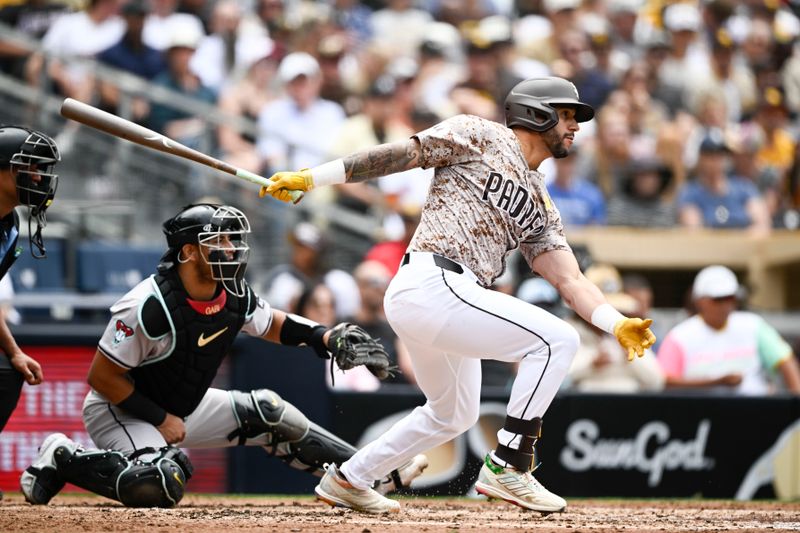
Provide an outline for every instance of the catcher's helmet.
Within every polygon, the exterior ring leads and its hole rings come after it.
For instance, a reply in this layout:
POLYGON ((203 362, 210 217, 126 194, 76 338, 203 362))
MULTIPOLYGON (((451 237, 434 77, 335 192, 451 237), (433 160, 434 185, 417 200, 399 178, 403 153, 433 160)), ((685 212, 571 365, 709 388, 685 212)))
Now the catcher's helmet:
POLYGON ((578 91, 574 84, 562 78, 556 77, 530 78, 514 86, 507 96, 504 103, 506 127, 520 126, 538 132, 543 132, 555 126, 558 122, 558 115, 553 106, 567 106, 574 107, 576 112, 575 118, 579 122, 585 122, 591 120, 594 115, 594 109, 589 105, 579 101, 578 91))
POLYGON ((54 199, 58 178, 53 171, 54 166, 60 159, 60 154, 54 141, 49 136, 22 126, 0 126, 0 168, 17 170, 15 176, 19 204, 29 206, 29 225, 34 218, 38 224, 35 232, 30 231, 31 252, 33 256, 39 258, 44 257, 46 253, 40 231, 46 226, 45 212, 54 199), (38 255, 34 251, 34 245, 38 250, 38 255), (33 176, 39 176, 36 181, 33 176))
POLYGON ((194 244, 208 249, 207 260, 213 279, 220 281, 225 289, 237 296, 244 296, 245 292, 243 281, 250 249, 246 239, 251 230, 248 219, 241 211, 231 206, 224 206, 213 204, 196 204, 187 206, 175 216, 164 222, 163 229, 169 248, 162 258, 159 270, 165 270, 173 267, 175 261, 182 262, 180 255, 181 247, 186 244, 194 244))

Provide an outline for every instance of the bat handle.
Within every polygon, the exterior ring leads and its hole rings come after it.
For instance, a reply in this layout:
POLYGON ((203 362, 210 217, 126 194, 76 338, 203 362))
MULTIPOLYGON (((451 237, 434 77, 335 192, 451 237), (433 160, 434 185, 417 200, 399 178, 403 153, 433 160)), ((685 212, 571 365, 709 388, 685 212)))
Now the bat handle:
MULTIPOLYGON (((261 186, 267 186, 271 183, 268 179, 264 177, 246 170, 236 168, 236 176, 261 186)), ((299 190, 288 190, 293 202, 293 204, 297 204, 304 196, 304 192, 299 190)))

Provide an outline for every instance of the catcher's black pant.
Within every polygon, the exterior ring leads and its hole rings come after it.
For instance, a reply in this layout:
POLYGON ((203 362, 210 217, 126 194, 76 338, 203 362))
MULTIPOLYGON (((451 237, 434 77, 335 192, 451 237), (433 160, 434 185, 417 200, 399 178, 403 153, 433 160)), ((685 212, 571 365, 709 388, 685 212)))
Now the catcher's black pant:
POLYGON ((23 375, 13 368, 5 354, 0 353, 0 431, 2 431, 15 408, 16 408, 24 381, 23 375))

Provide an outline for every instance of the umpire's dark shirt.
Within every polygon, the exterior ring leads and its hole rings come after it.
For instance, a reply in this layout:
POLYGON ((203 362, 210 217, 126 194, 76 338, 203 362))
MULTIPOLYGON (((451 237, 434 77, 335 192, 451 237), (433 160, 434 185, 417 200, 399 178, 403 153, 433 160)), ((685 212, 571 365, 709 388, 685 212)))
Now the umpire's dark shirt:
POLYGON ((22 251, 22 247, 17 247, 17 243, 19 234, 19 217, 16 212, 12 210, 10 214, 0 219, 0 258, 0 278, 4 277, 14 262, 22 251))
MULTIPOLYGON (((12 210, 10 214, 0 219, 0 258, 0 278, 4 277, 11 266, 20 254, 23 249, 17 247, 19 222, 19 218, 16 211, 12 210)), ((0 350, 0 369, 8 369, 12 368, 10 362, 6 356, 0 350)), ((0 412, 0 430, 5 424, 5 419, 10 415, 10 410, 4 418, 0 412)), ((7 382, 3 381, 2 386, 7 386, 7 382)), ((3 405, 0 405, 0 411, 3 411, 3 405)), ((15 398, 14 406, 17 400, 15 398)))

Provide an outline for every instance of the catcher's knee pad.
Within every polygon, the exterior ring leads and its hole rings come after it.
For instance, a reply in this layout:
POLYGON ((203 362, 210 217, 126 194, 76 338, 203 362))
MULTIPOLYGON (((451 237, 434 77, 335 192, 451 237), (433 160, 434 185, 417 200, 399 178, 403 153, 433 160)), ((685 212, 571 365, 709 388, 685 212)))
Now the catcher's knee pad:
POLYGON ((182 499, 186 481, 191 477, 192 467, 188 457, 177 448, 168 446, 157 450, 150 448, 139 450, 128 457, 117 451, 77 451, 71 454, 63 454, 56 457, 59 472, 65 480, 89 491, 118 501, 129 507, 172 507, 182 499), (144 461, 135 458, 146 453, 157 453, 156 458, 144 461))
POLYGON ((503 428, 507 431, 521 436, 521 440, 517 449, 501 444, 498 445, 495 451, 495 455, 516 469, 522 471, 529 471, 535 468, 535 456, 534 447, 541 435, 542 419, 538 417, 528 420, 524 420, 507 415, 503 428))
POLYGON ((309 421, 308 432, 301 440, 294 442, 279 445, 274 452, 284 461, 294 468, 317 474, 321 476, 324 472, 324 464, 329 463, 335 463, 340 465, 355 454, 356 448, 313 422, 309 421))
POLYGON ((285 401, 276 393, 268 389, 258 389, 247 393, 239 391, 229 391, 233 411, 238 425, 237 429, 230 433, 227 437, 231 441, 238 437, 238 445, 243 445, 247 440, 267 433, 268 438, 267 445, 274 446, 283 442, 297 442, 305 436, 309 428, 309 420, 295 406, 285 401))

